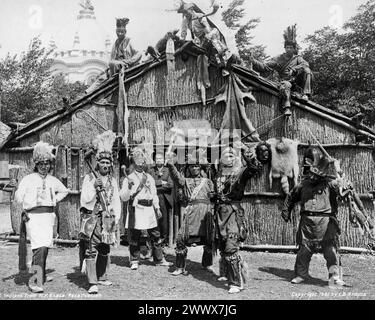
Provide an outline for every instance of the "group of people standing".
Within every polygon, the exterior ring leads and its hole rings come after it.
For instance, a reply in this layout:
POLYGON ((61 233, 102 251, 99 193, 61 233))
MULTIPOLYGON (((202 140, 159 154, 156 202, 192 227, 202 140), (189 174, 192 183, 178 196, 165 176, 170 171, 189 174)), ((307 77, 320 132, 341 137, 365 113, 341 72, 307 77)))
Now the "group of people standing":
MULTIPOLYGON (((176 256, 174 276, 187 274, 186 261, 189 245, 203 244, 202 268, 213 274, 213 261, 218 248, 220 252, 218 281, 228 281, 230 293, 237 293, 243 290, 246 277, 246 264, 239 253, 240 244, 247 238, 249 231, 247 217, 241 205, 247 181, 262 169, 262 165, 268 162, 271 156, 270 149, 267 143, 259 143, 254 152, 245 147, 237 148, 229 146, 222 151, 219 164, 214 173, 207 171, 208 163, 207 158, 195 150, 190 153, 183 171, 177 169, 173 155, 160 153, 156 154, 154 167, 146 168, 147 156, 140 147, 132 151, 132 170, 124 178, 120 186, 114 176, 112 148, 115 136, 107 132, 97 139, 96 167, 84 179, 81 192, 80 205, 81 220, 79 253, 81 270, 87 275, 89 286, 88 293, 98 293, 98 285, 108 286, 112 284, 107 278, 107 268, 109 264, 110 245, 114 245, 116 228, 121 218, 122 202, 126 203, 125 227, 129 232, 130 269, 138 270, 141 256, 142 236, 147 233, 154 263, 159 266, 169 267, 173 264, 164 260, 163 243, 168 237, 168 217, 173 209, 180 209, 182 218, 181 225, 177 235, 175 252, 176 256), (176 208, 176 195, 180 196, 178 208, 176 208)), ((301 219, 297 236, 299 248, 295 269, 296 276, 291 282, 300 283, 307 279, 309 262, 313 253, 323 249, 331 277, 339 285, 337 252, 339 228, 336 217, 337 211, 337 181, 330 181, 325 167, 320 169, 318 161, 310 166, 315 169, 287 196, 282 214, 283 220, 288 221, 295 202, 302 202, 301 219)), ((29 284, 32 292, 43 292, 43 283, 50 280, 45 273, 48 249, 53 243, 54 209, 57 203, 65 198, 69 191, 58 179, 50 175, 54 156, 48 143, 39 142, 35 147, 34 153, 35 173, 25 177, 19 184, 15 199, 23 205, 20 248, 20 268, 26 269, 25 246, 26 232, 30 239, 33 252, 32 265, 40 267, 43 276, 41 282, 29 284)), ((290 91, 298 89, 306 100, 311 94, 312 75, 307 62, 298 55, 298 46, 296 40, 296 26, 287 29, 284 35, 286 53, 266 64, 251 57, 252 66, 258 71, 265 72, 277 71, 281 77, 280 89, 284 98, 283 106, 286 116, 290 116, 290 91)), ((184 40, 189 29, 196 44, 213 48, 217 58, 223 66, 235 60, 226 46, 222 35, 200 10, 194 5, 181 1, 177 11, 183 14, 182 40, 184 40)), ((132 47, 130 39, 126 36, 128 17, 116 20, 116 31, 118 38, 114 44, 109 65, 111 76, 123 68, 129 68, 139 63, 142 55, 132 47)), ((18 182, 12 181, 15 188, 18 182)))
MULTIPOLYGON (((157 184, 167 190, 173 185, 181 190, 184 200, 181 208, 183 215, 175 247, 175 269, 171 274, 175 276, 187 274, 186 261, 189 246, 193 244, 203 244, 202 269, 214 274, 213 265, 216 250, 220 252, 218 281, 228 281, 230 293, 237 293, 244 289, 247 271, 245 262, 239 252, 241 242, 245 241, 249 233, 248 218, 241 205, 247 181, 259 172, 271 156, 267 143, 258 143, 255 149, 227 147, 222 151, 219 164, 214 175, 207 173, 208 164, 207 157, 196 150, 190 153, 186 162, 185 171, 177 169, 174 154, 166 154, 165 166, 158 177, 169 176, 166 180, 157 182, 146 168, 146 155, 140 147, 133 150, 131 159, 134 170, 124 177, 120 189, 114 176, 112 146, 114 135, 105 132, 100 140, 107 136, 107 143, 97 143, 96 166, 84 179, 81 192, 81 219, 79 253, 81 270, 86 274, 89 286, 88 292, 92 294, 98 293, 98 285, 108 286, 112 284, 107 278, 107 269, 110 263, 110 248, 115 242, 114 234, 121 215, 121 201, 127 202, 128 211, 126 226, 130 233, 129 251, 131 270, 137 270, 139 266, 142 229, 146 230, 151 243, 152 257, 156 266, 172 267, 172 263, 165 260, 158 220, 162 217, 160 197, 157 192, 157 184)), ((301 201, 301 216, 297 237, 299 248, 295 268, 296 277, 291 281, 296 284, 307 280, 309 264, 312 254, 322 249, 326 260, 330 279, 339 285, 344 285, 339 276, 338 237, 340 230, 337 220, 337 194, 340 181, 329 177, 327 160, 323 158, 310 164, 311 169, 305 179, 287 195, 281 217, 286 221, 290 221, 290 213, 296 203, 301 201)), ((48 248, 52 246, 56 204, 68 194, 69 190, 56 178, 50 175, 54 157, 51 146, 43 142, 38 142, 34 150, 35 172, 22 179, 16 191, 16 199, 23 207, 21 228, 29 237, 33 253, 32 266, 40 267, 43 276, 41 282, 28 284, 33 292, 43 292, 43 283, 51 280, 45 273, 48 248)), ((164 162, 161 154, 159 163, 164 162)), ((17 183, 13 181, 13 186, 17 188, 17 183)))
MULTIPOLYGON (((161 233, 158 222, 162 218, 161 201, 164 209, 170 210, 172 200, 156 190, 170 191, 173 185, 181 190, 183 199, 183 217, 176 241, 176 256, 174 276, 186 274, 186 260, 188 248, 192 243, 204 245, 202 267, 209 272, 213 272, 213 258, 217 248, 220 248, 220 280, 229 280, 229 293, 238 292, 243 289, 244 277, 244 263, 238 252, 240 243, 246 239, 248 229, 244 212, 239 202, 242 198, 247 180, 261 168, 260 164, 253 153, 243 153, 231 147, 224 150, 217 175, 212 179, 208 178, 207 169, 208 162, 206 157, 195 150, 189 155, 185 172, 179 171, 175 165, 175 157, 168 153, 165 160, 161 153, 155 161, 162 165, 146 170, 146 155, 141 148, 134 149, 131 158, 133 169, 123 180, 120 189, 113 173, 113 162, 112 145, 115 137, 106 132, 97 138, 102 143, 96 143, 96 166, 84 177, 80 199, 80 212, 81 222, 79 236, 79 257, 81 270, 86 274, 89 285, 88 292, 93 294, 98 293, 98 285, 108 286, 112 284, 107 278, 107 269, 110 262, 110 248, 116 239, 110 235, 115 232, 121 216, 121 201, 127 203, 126 227, 129 231, 130 268, 135 271, 139 267, 141 239, 142 230, 146 230, 150 240, 153 260, 156 266, 172 267, 173 263, 165 261, 161 233)), ((39 283, 29 283, 30 289, 34 292, 43 292, 43 283, 49 280, 45 273, 48 248, 52 246, 56 204, 67 196, 69 191, 59 180, 51 175, 54 157, 52 146, 40 141, 35 147, 33 157, 36 172, 22 179, 18 185, 16 181, 11 182, 17 188, 16 199, 23 207, 23 223, 33 251, 32 265, 40 267, 43 273, 43 281, 39 283)))

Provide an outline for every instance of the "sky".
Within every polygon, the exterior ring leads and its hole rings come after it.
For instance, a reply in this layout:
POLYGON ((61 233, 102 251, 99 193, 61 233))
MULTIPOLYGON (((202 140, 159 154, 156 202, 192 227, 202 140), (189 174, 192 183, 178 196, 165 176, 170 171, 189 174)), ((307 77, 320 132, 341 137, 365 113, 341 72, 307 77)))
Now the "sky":
MULTIPOLYGON (((259 17, 261 21, 254 33, 254 44, 266 45, 266 54, 273 56, 283 52, 283 30, 289 25, 297 23, 298 39, 303 48, 302 41, 306 36, 323 27, 329 25, 340 30, 344 22, 355 14, 358 6, 366 2, 365 0, 245 0, 244 7, 248 18, 259 17)), ((51 37, 55 38, 73 23, 80 9, 79 0, 0 0, 0 58, 4 57, 7 53, 18 54, 27 48, 32 37, 39 35, 46 45, 51 37)), ((175 0, 90 0, 95 8, 96 18, 113 42, 115 38, 115 18, 126 17, 130 19, 127 34, 132 40, 134 47, 139 50, 145 50, 148 45, 154 45, 167 31, 179 28, 181 24, 181 16, 176 12, 166 10, 173 8, 175 0)), ((192 0, 204 10, 209 10, 210 0, 192 0)), ((231 0, 216 0, 225 9, 231 0)), ((66 41, 73 41, 73 34, 70 39, 66 41)))

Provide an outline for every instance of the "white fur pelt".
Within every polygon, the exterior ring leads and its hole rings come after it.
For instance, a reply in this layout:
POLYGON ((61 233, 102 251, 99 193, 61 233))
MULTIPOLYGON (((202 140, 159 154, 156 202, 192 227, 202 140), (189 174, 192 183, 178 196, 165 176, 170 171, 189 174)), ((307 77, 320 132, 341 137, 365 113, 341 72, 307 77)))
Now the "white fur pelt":
POLYGON ((296 185, 298 180, 299 171, 298 158, 298 142, 287 138, 271 138, 266 142, 270 144, 272 157, 271 162, 271 168, 270 172, 269 177, 270 186, 272 187, 272 178, 281 178, 281 182, 284 193, 289 193, 289 189, 288 177, 294 179, 294 185, 296 185))

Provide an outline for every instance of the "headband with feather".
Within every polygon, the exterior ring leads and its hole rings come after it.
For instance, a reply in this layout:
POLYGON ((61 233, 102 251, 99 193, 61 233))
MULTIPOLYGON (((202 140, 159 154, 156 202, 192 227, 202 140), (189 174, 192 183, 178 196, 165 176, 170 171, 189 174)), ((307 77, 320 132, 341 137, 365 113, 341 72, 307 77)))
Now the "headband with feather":
POLYGON ((287 28, 284 32, 284 46, 290 45, 295 46, 297 46, 297 42, 296 40, 297 36, 296 29, 297 24, 293 24, 295 25, 289 26, 287 28))

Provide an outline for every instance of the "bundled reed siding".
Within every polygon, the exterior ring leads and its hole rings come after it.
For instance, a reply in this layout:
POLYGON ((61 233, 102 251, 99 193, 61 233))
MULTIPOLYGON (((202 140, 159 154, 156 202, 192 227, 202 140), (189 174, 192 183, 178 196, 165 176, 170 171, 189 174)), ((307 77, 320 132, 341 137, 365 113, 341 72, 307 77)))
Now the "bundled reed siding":
POLYGON ((220 104, 216 107, 212 102, 205 106, 195 103, 196 104, 182 106, 175 108, 159 108, 156 110, 153 108, 133 107, 129 107, 130 111, 130 116, 129 123, 131 123, 130 130, 130 141, 140 141, 143 136, 146 142, 158 144, 163 144, 167 133, 174 125, 175 121, 191 119, 208 120, 213 128, 219 130, 225 108, 224 104, 220 104))
MULTIPOLYGON (((286 224, 281 217, 281 210, 283 203, 283 199, 279 198, 274 198, 260 197, 256 199, 252 197, 248 197, 243 201, 243 206, 248 218, 249 230, 249 236, 245 243, 255 245, 259 244, 278 245, 294 245, 299 221, 299 206, 292 212, 292 221, 286 224)), ((359 231, 350 224, 348 206, 346 203, 339 205, 338 217, 340 224, 341 231, 340 242, 341 246, 358 247, 364 247, 369 244, 369 240, 366 236, 362 236, 359 231)), ((368 212, 373 212, 374 208, 371 201, 363 201, 365 207, 368 212)))
MULTIPOLYGON (((248 220, 250 228, 250 235, 247 241, 250 244, 294 245, 295 241, 295 233, 297 229, 299 218, 299 207, 293 214, 293 218, 292 223, 286 224, 281 217, 281 211, 284 199, 284 195, 281 197, 262 196, 256 197, 254 195, 245 197, 243 205, 248 216, 248 220)), ((357 146, 355 147, 331 147, 327 149, 330 155, 341 161, 341 166, 346 176, 353 184, 356 190, 360 194, 368 194, 374 189, 375 179, 373 153, 372 148, 357 146)), ((338 216, 342 232, 340 239, 342 245, 356 247, 360 247, 368 244, 368 239, 360 235, 359 231, 352 226, 349 221, 349 213, 348 204, 344 202, 340 202, 338 216)), ((249 182, 246 189, 246 193, 270 192, 282 194, 280 179, 273 179, 272 189, 270 188, 269 177, 270 166, 268 164, 258 176, 252 178, 249 182)), ((375 218, 373 202, 369 199, 364 198, 362 201, 368 213, 373 218, 375 218)), ((303 157, 304 148, 299 148, 299 157, 300 173, 302 173, 303 157)), ((291 179, 289 179, 290 186, 293 186, 291 179)))
MULTIPOLYGON (((189 56, 185 62, 179 54, 176 59, 174 72, 168 72, 166 64, 160 66, 151 70, 141 77, 134 80, 127 86, 128 104, 130 105, 152 107, 161 107, 173 104, 186 104, 201 100, 200 92, 197 88, 197 66, 195 57, 189 56)), ((209 70, 211 87, 207 91, 207 99, 214 97, 217 93, 220 87, 224 84, 224 80, 219 70, 210 65, 209 70)))
MULTIPOLYGON (((168 73, 166 64, 160 65, 126 84, 128 106, 130 111, 129 128, 129 143, 136 143, 142 141, 159 145, 165 143, 165 135, 176 121, 191 119, 208 120, 214 129, 219 130, 225 110, 225 103, 214 105, 213 99, 225 82, 220 71, 213 67, 209 67, 211 86, 207 91, 207 105, 201 104, 201 96, 196 84, 197 69, 195 56, 176 56, 175 71, 168 73)), ((21 146, 30 146, 41 139, 58 146, 56 176, 74 190, 79 191, 83 177, 88 171, 87 167, 81 163, 82 153, 96 135, 104 131, 95 121, 107 129, 117 131, 116 105, 97 105, 94 100, 81 108, 90 115, 80 112, 69 115, 46 128, 21 140, 21 146), (61 167, 62 163, 67 163, 67 152, 68 147, 78 147, 82 150, 70 152, 71 171, 68 175, 61 167)), ((262 140, 283 136, 297 140, 301 143, 307 143, 312 140, 307 128, 324 144, 355 144, 355 133, 323 118, 293 105, 290 121, 286 124, 278 97, 253 86, 253 93, 257 101, 253 104, 247 100, 245 105, 247 115, 259 133, 262 140)), ((247 244, 294 245, 299 218, 298 207, 293 213, 292 222, 287 224, 281 219, 280 214, 284 199, 279 179, 272 179, 272 189, 269 180, 270 168, 268 164, 259 175, 251 179, 246 188, 247 195, 242 202, 247 216, 250 232, 247 244)), ((369 148, 359 146, 343 147, 335 146, 326 149, 334 157, 341 160, 342 168, 359 193, 366 194, 374 189, 375 181, 373 151, 369 148)), ((59 219, 58 231, 62 239, 75 239, 79 231, 79 194, 72 194, 59 204, 57 211, 59 219)), ((360 236, 359 232, 350 225, 348 218, 348 206, 344 204, 339 206, 339 219, 342 230, 341 245, 359 247, 367 245, 367 239, 360 236)), ((31 153, 10 153, 10 163, 23 165, 24 169, 20 170, 19 178, 32 171, 31 153)), ((12 202, 12 223, 14 230, 18 232, 21 209, 12 202)), ((373 214, 374 210, 372 201, 363 199, 366 209, 373 214)), ((299 147, 299 164, 302 171, 304 147, 299 147)), ((117 178, 119 174, 119 166, 116 161, 114 170, 117 178)), ((116 104, 116 89, 111 103, 116 104)), ((289 187, 293 187, 292 178, 289 187)))
MULTIPOLYGON (((29 174, 33 172, 32 152, 18 152, 16 153, 9 153, 9 163, 15 165, 19 166, 21 168, 17 169, 13 168, 9 170, 9 175, 11 179, 16 179, 19 181, 24 177, 29 174)), ((22 206, 18 203, 12 198, 10 203, 11 223, 13 231, 18 234, 19 232, 20 224, 21 220, 22 206)))

